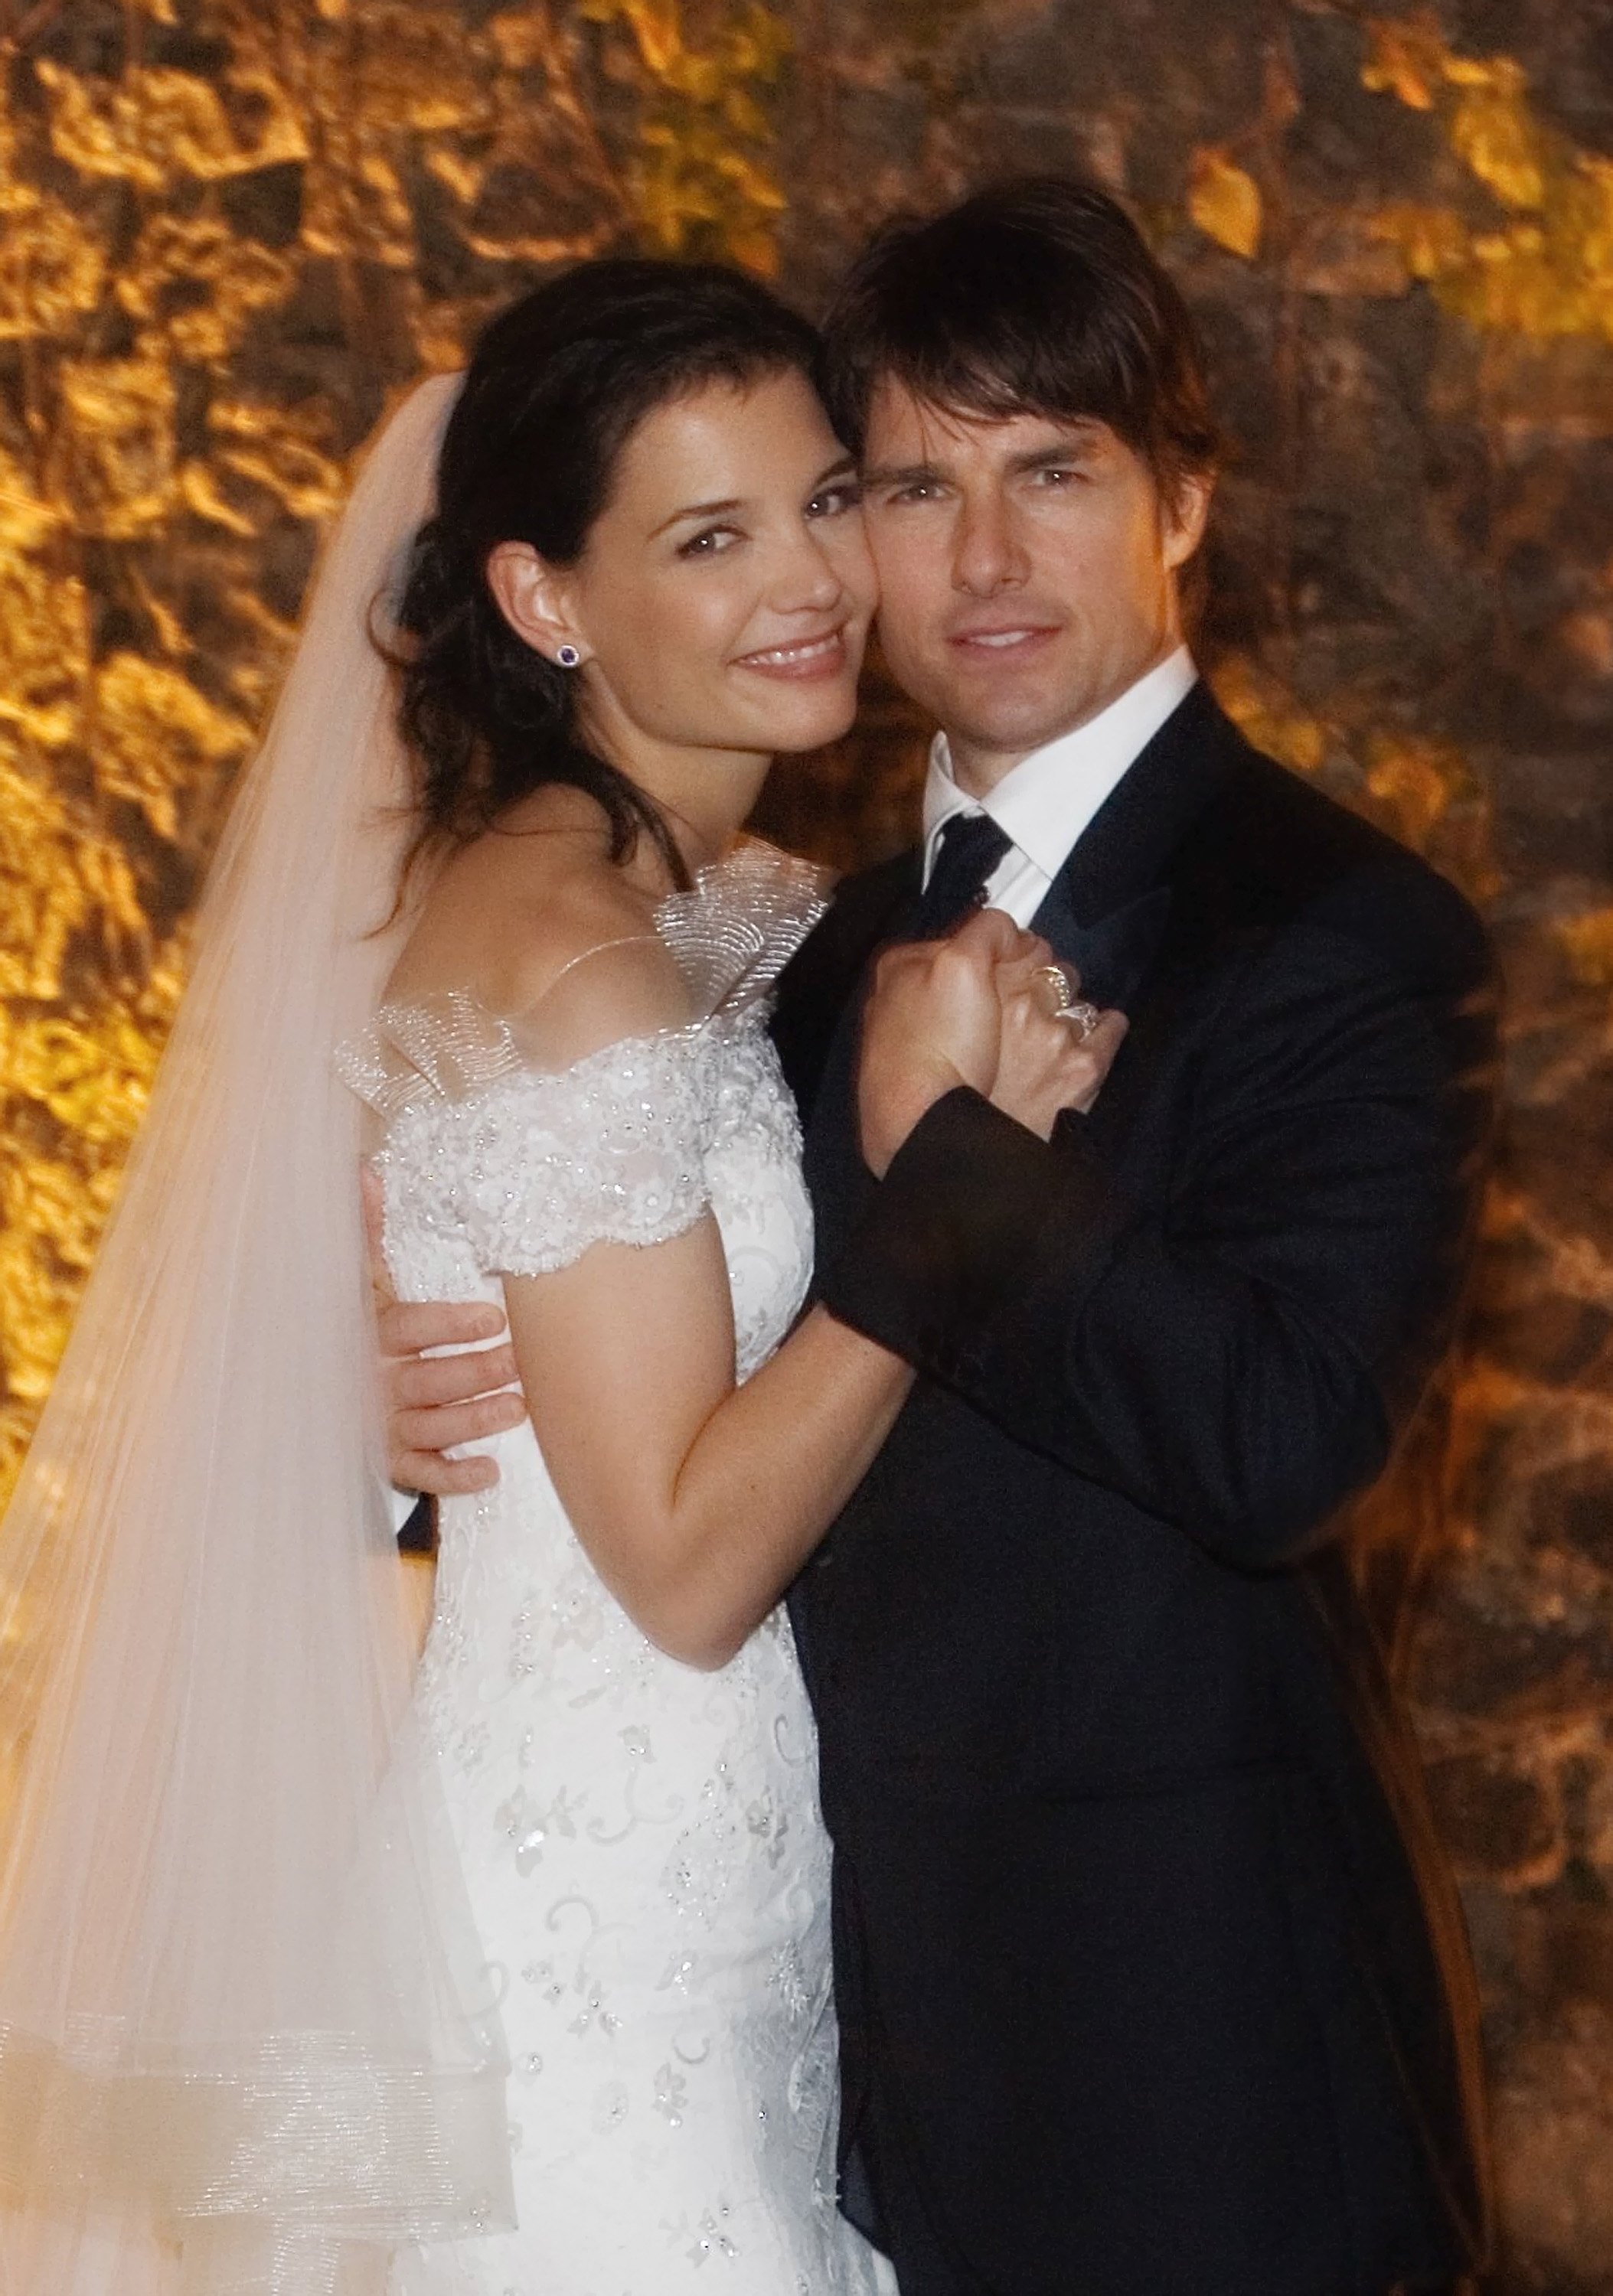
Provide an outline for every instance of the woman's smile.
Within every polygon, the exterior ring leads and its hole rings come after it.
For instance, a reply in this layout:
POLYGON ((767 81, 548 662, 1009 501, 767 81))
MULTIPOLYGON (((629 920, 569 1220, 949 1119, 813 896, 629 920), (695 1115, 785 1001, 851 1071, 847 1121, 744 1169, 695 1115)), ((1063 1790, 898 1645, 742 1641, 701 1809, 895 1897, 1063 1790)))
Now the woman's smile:
POLYGON ((737 657, 734 667, 768 676, 796 681, 839 677, 847 665, 846 625, 844 619, 827 630, 811 637, 797 638, 770 648, 758 650, 737 657))

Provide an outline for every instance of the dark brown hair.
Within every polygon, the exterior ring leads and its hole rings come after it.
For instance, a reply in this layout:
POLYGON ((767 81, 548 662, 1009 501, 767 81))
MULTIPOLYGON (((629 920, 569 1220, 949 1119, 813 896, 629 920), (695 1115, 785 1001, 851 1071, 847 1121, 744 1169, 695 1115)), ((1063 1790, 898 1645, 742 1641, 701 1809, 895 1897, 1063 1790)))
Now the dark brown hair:
POLYGON ((836 430, 860 453, 874 391, 890 380, 935 407, 992 419, 1028 414, 1101 418, 1146 461, 1167 498, 1186 478, 1213 471, 1222 445, 1207 398, 1197 338, 1185 303, 1122 207, 1094 184, 1050 175, 1002 181, 930 220, 899 220, 879 234, 847 276, 826 319, 819 383, 836 430))
POLYGON ((420 830, 409 861, 434 844, 464 841, 485 830, 506 806, 539 787, 560 782, 583 790, 597 800, 610 823, 612 859, 621 861, 647 832, 679 883, 687 877, 666 824, 646 794, 584 742, 578 726, 575 678, 525 644, 506 622, 485 578, 490 554, 502 541, 525 541, 554 566, 575 565, 607 500, 623 447, 651 411, 717 381, 743 387, 776 372, 812 373, 818 345, 814 330, 758 283, 729 268, 636 258, 608 258, 581 264, 542 283, 492 321, 479 340, 440 450, 436 512, 416 537, 397 619, 398 642, 388 652, 400 676, 399 722, 415 760, 420 830))

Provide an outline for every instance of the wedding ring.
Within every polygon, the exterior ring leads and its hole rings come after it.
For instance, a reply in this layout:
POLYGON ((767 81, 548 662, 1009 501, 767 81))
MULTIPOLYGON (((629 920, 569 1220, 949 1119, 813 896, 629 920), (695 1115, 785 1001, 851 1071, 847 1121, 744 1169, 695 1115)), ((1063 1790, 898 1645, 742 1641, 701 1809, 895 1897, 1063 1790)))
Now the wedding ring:
POLYGON ((1049 1017, 1068 1023, 1077 1031, 1077 1043, 1083 1043, 1097 1027, 1100 1015, 1098 1008, 1089 1001, 1073 996, 1068 973, 1061 964, 1050 964, 1038 968, 1032 977, 1047 984, 1053 992, 1055 1002, 1049 1017))
POLYGON ((1049 1017, 1063 1019, 1067 1016, 1073 1007, 1074 1000, 1068 976, 1062 966, 1055 963, 1038 967, 1031 978, 1046 983, 1052 991, 1054 1002, 1049 1011, 1049 1017))

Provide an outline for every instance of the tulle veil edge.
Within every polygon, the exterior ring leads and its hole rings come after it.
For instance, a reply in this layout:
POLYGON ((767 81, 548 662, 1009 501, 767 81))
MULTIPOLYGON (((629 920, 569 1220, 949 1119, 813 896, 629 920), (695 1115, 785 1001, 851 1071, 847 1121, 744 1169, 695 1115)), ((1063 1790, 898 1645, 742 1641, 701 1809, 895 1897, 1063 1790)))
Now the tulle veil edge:
POLYGON ((335 1047, 367 1024, 407 925, 391 915, 407 829, 407 767, 369 619, 430 505, 436 451, 458 379, 442 376, 413 391, 373 447, 322 562, 287 682, 235 808, 201 910, 191 981, 62 1368, 0 1533, 0 1752, 15 1781, 0 1858, 0 2292, 13 2296, 363 2296, 389 2288, 392 2252, 511 2221, 502 2034, 431 1771, 412 1737, 410 1630, 383 1476, 358 1185, 361 1107, 334 1072, 335 1047))

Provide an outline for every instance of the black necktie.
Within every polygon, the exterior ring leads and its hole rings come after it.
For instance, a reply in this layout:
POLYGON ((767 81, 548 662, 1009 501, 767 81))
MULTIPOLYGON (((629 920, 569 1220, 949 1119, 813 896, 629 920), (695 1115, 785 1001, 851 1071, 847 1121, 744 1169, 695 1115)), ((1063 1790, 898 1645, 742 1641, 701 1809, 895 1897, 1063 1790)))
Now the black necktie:
POLYGON ((934 863, 920 904, 915 938, 935 938, 948 931, 978 899, 992 874, 1010 849, 1011 840, 988 816, 981 813, 953 816, 943 827, 934 863))

